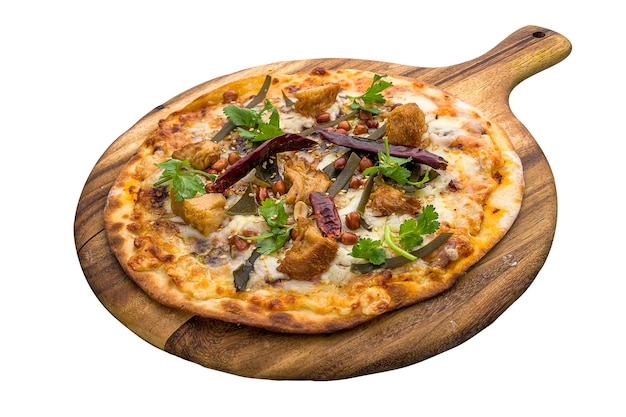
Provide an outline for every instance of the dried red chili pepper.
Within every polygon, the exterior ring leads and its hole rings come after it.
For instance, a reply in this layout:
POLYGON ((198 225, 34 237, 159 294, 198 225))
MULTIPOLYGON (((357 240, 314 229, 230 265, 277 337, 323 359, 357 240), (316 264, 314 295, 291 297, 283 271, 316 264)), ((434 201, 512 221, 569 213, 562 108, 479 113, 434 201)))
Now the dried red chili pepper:
MULTIPOLYGON (((385 146, 383 142, 362 139, 347 135, 341 134, 316 127, 313 128, 325 139, 337 145, 368 152, 376 153, 379 151, 385 152, 385 146)), ((436 169, 446 170, 447 162, 444 158, 429 152, 422 148, 416 147, 410 147, 399 145, 395 145, 389 144, 389 153, 393 156, 405 158, 411 158, 415 161, 429 166, 436 169)))
POLYGON ((332 196, 326 193, 318 192, 311 192, 309 198, 310 202, 314 213, 317 225, 324 236, 338 239, 341 234, 341 230, 342 226, 340 217, 332 196))
POLYGON ((281 152, 305 149, 318 145, 315 141, 296 134, 285 134, 264 142, 255 149, 250 152, 233 164, 228 167, 207 189, 208 192, 221 193, 227 189, 249 173, 253 169, 271 156, 281 152))

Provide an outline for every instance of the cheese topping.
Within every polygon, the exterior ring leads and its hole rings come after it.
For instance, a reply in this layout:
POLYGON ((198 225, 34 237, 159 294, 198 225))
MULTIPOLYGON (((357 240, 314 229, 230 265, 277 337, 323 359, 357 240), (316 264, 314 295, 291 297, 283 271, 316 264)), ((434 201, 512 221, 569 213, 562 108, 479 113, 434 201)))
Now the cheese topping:
MULTIPOLYGON (((380 285, 378 275, 351 272, 352 264, 367 262, 351 256, 354 240, 335 239, 337 246, 335 255, 313 279, 301 279, 281 271, 280 265, 295 243, 294 236, 275 252, 260 255, 252 265, 246 265, 258 245, 255 239, 271 230, 265 218, 256 214, 224 215, 223 221, 208 232, 202 232, 183 216, 173 212, 171 189, 163 186, 159 192, 169 194, 157 202, 151 192, 163 171, 154 165, 166 161, 174 151, 188 144, 209 141, 228 121, 223 110, 226 105, 212 101, 203 106, 196 101, 193 109, 185 109, 164 120, 141 152, 141 162, 136 164, 127 189, 136 193, 132 209, 124 209, 128 239, 134 240, 135 254, 125 261, 136 271, 163 271, 181 292, 197 300, 235 299, 277 310, 309 310, 321 314, 331 311, 342 316, 358 309, 363 315, 376 315, 394 301, 380 285), (232 274, 245 269, 250 274, 245 291, 237 291, 232 274)), ((455 237, 432 259, 418 259, 395 269, 386 279, 406 281, 403 274, 411 271, 414 282, 419 282, 418 276, 431 277, 446 274, 446 266, 471 254, 475 237, 482 231, 487 203, 504 218, 511 203, 495 192, 503 175, 522 166, 503 167, 503 160, 519 161, 514 154, 503 156, 494 141, 491 124, 473 108, 433 87, 405 78, 388 76, 385 80, 393 84, 382 93, 388 99, 379 106, 381 114, 373 116, 379 126, 386 122, 385 116, 398 104, 416 103, 424 114, 426 129, 421 138, 421 148, 446 160, 447 169, 436 169, 435 177, 420 188, 403 187, 384 177, 377 178, 375 188, 384 183, 401 191, 401 200, 410 201, 416 211, 387 212, 370 201, 361 218, 372 227, 351 229, 345 219, 358 208, 366 178, 358 168, 353 175, 354 184, 335 195, 334 201, 341 223, 341 230, 363 238, 382 241, 385 227, 397 234, 403 221, 418 216, 421 207, 432 205, 437 213, 441 231, 452 231, 455 237)), ((301 114, 283 98, 296 101, 294 92, 301 92, 318 85, 338 84, 340 89, 331 105, 324 110, 326 120, 332 121, 350 112, 350 104, 368 88, 360 71, 338 70, 308 77, 275 75, 266 97, 278 112, 282 132, 297 134, 319 123, 315 117, 301 114)), ((277 154, 278 176, 284 180, 287 188, 296 186, 296 179, 288 177, 285 167, 300 158, 319 171, 329 166, 351 149, 331 144, 312 133, 311 138, 320 145, 313 149, 277 154)), ((258 178, 254 169, 225 192, 225 206, 215 210, 227 210, 243 198, 250 183, 257 199, 263 193, 277 201, 285 197, 276 187, 258 178)), ((252 145, 233 132, 219 142, 219 154, 212 159, 228 159, 233 153, 241 155, 251 151, 252 145)), ((365 138, 376 130, 376 123, 367 127, 365 133, 345 132, 349 135, 365 138)), ((291 226, 296 223, 293 204, 284 206, 291 226)), ((251 96, 242 96, 233 104, 243 108, 249 101, 251 96)), ((348 120, 351 129, 367 122, 356 117, 348 120)), ((399 255, 384 243, 382 247, 388 258, 399 255)), ((436 234, 424 236, 424 245, 435 238, 436 234)), ((306 241, 315 257, 315 241, 306 241)), ((307 203, 310 219, 315 219, 308 199, 307 203)), ((262 102, 253 109, 261 110, 266 103, 262 102)))

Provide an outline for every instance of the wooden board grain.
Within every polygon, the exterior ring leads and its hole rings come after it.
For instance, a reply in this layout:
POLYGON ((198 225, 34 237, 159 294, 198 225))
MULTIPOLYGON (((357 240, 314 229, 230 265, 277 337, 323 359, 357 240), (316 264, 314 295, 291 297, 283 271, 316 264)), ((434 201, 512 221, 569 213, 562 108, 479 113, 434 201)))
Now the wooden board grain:
POLYGON ((417 363, 461 344, 488 326, 514 302, 531 284, 547 258, 555 231, 557 215, 557 194, 551 169, 537 142, 509 108, 508 99, 513 88, 523 80, 565 59, 571 51, 571 44, 564 36, 546 28, 527 26, 516 31, 482 56, 467 62, 443 68, 426 68, 392 63, 354 59, 326 58, 273 63, 243 70, 208 81, 181 94, 154 109, 112 143, 96 164, 86 182, 77 207, 74 227, 76 248, 84 274, 96 297, 119 321, 146 341, 165 351, 209 368, 252 378, 329 380, 346 378, 390 370, 417 363), (438 297, 382 316, 356 328, 331 334, 315 335, 279 334, 198 317, 191 314, 159 305, 146 296, 122 271, 108 246, 104 230, 103 211, 107 194, 122 165, 128 160, 147 133, 155 127, 158 120, 189 103, 199 95, 236 78, 260 74, 285 73, 309 70, 319 66, 330 68, 354 68, 413 77, 437 85, 482 110, 509 133, 524 164, 526 188, 522 209, 516 222, 503 240, 450 290, 438 297))

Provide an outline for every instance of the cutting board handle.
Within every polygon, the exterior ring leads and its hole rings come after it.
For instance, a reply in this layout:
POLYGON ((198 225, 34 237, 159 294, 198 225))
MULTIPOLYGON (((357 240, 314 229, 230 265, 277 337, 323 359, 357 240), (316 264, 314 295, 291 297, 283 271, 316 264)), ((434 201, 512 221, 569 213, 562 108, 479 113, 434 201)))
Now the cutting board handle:
POLYGON ((539 26, 526 26, 511 34, 491 50, 478 58, 456 65, 450 66, 446 71, 449 75, 441 80, 438 84, 452 93, 463 92, 464 99, 471 103, 474 98, 489 96, 494 98, 490 105, 494 109, 508 107, 508 99, 511 92, 516 85, 533 75, 562 61, 571 53, 572 45, 568 39, 556 32, 539 26))

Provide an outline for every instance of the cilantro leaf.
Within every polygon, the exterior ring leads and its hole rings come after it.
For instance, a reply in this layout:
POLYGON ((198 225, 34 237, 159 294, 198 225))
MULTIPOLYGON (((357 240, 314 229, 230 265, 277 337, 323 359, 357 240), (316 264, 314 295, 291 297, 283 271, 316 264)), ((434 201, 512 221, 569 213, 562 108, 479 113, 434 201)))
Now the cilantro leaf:
POLYGON ((373 240, 369 238, 360 238, 357 244, 352 247, 352 251, 348 254, 356 258, 360 258, 367 259, 371 263, 375 265, 383 264, 386 258, 386 255, 382 247, 382 242, 379 240, 373 240))
POLYGON ((186 160, 168 159, 167 161, 154 165, 163 170, 159 179, 152 185, 157 186, 165 183, 171 180, 175 195, 175 200, 180 201, 194 197, 198 193, 202 194, 206 193, 205 184, 198 175, 204 176, 213 181, 218 177, 214 174, 209 174, 203 171, 191 168, 190 162, 186 160))
POLYGON ((367 106, 371 104, 382 104, 386 101, 381 92, 394 84, 383 80, 388 75, 383 75, 375 74, 371 86, 367 89, 365 93, 359 96, 346 96, 353 100, 349 107, 353 110, 361 109, 376 114, 380 113, 379 109, 367 106))
POLYGON ((371 166, 363 171, 363 175, 371 175, 379 172, 387 177, 392 179, 400 184, 406 184, 411 173, 409 170, 402 166, 412 160, 411 158, 402 158, 391 156, 389 153, 389 147, 387 137, 384 138, 385 150, 385 154, 381 151, 378 152, 378 161, 377 165, 371 166))
POLYGON ((384 231, 384 241, 390 248, 402 256, 412 261, 418 258, 414 254, 409 252, 414 248, 422 244, 424 235, 433 233, 438 230, 440 225, 438 221, 438 214, 432 205, 426 205, 423 210, 416 220, 412 218, 405 220, 400 226, 398 235, 392 235, 390 224, 385 224, 384 231), (400 241, 400 247, 395 243, 394 239, 400 241))
POLYGON ((270 254, 281 248, 288 241, 290 237, 290 228, 286 229, 278 229, 269 233, 261 235, 263 237, 257 240, 257 251, 262 254, 270 254))
POLYGON ((411 218, 406 220, 401 224, 398 237, 399 237, 400 243, 405 249, 410 250, 423 243, 423 235, 431 234, 437 231, 440 225, 438 221, 438 214, 432 205, 428 205, 423 208, 422 213, 418 216, 417 220, 411 218))
POLYGON ((242 126, 250 128, 254 128, 256 125, 259 117, 259 113, 255 110, 246 108, 239 107, 234 105, 227 105, 223 110, 224 113, 231 122, 236 126, 242 126))
POLYGON ((409 250, 419 245, 423 242, 423 238, 422 234, 418 230, 418 222, 414 219, 409 219, 402 223, 399 230, 400 244, 405 248, 409 250))
POLYGON ((352 251, 349 255, 358 258, 368 259, 372 265, 382 265, 386 260, 386 254, 382 246, 383 242, 391 249, 405 258, 412 261, 418 257, 409 251, 423 243, 423 235, 430 234, 436 232, 440 225, 438 221, 438 214, 432 205, 427 205, 423 209, 417 220, 412 218, 405 220, 400 226, 398 235, 392 235, 390 224, 385 224, 383 241, 366 238, 359 239, 358 243, 353 246, 352 251), (399 240, 401 246, 397 245, 394 239, 399 240))
POLYGON ((263 108, 259 111, 253 109, 243 108, 233 105, 226 106, 223 110, 229 121, 237 126, 237 130, 242 137, 253 142, 259 142, 274 138, 284 133, 280 127, 280 117, 277 109, 273 106, 269 100, 265 100, 263 108), (269 116, 264 116, 269 111, 269 116))
POLYGON ((265 220, 269 227, 269 230, 261 235, 248 237, 244 236, 239 236, 243 239, 257 241, 257 252, 264 254, 270 254, 283 247, 290 237, 290 232, 293 226, 287 226, 288 216, 284 208, 285 200, 277 201, 271 198, 267 198, 260 204, 259 213, 265 220))
POLYGON ((428 180, 427 176, 422 180, 418 182, 410 181, 411 171, 402 165, 404 165, 412 161, 412 158, 402 158, 393 156, 389 154, 389 148, 388 139, 384 137, 385 152, 379 151, 378 154, 378 161, 377 165, 372 166, 364 170, 363 174, 367 176, 373 174, 380 173, 386 177, 387 177, 402 185, 407 184, 420 187, 428 180))
POLYGON ((421 229, 423 234, 429 234, 433 233, 438 230, 440 224, 437 220, 438 218, 438 214, 435 210, 434 206, 428 205, 423 208, 422 213, 418 217, 417 221, 418 225, 421 229))
POLYGON ((285 226, 288 220, 288 215, 284 208, 285 200, 276 201, 276 200, 269 198, 265 198, 261 204, 259 210, 260 215, 263 217, 271 228, 279 228, 285 226))
POLYGON ((177 176, 172 179, 172 186, 176 191, 175 200, 180 201, 194 197, 197 193, 203 194, 206 192, 204 183, 199 177, 195 176, 177 176))

